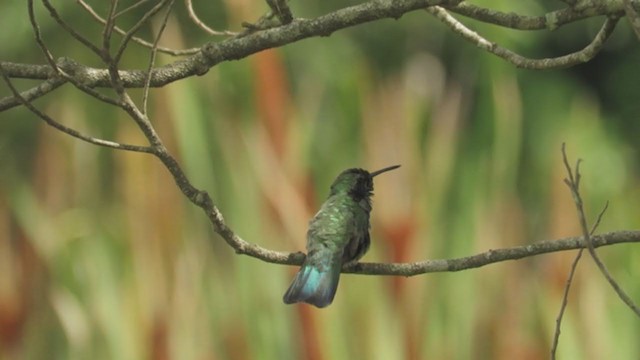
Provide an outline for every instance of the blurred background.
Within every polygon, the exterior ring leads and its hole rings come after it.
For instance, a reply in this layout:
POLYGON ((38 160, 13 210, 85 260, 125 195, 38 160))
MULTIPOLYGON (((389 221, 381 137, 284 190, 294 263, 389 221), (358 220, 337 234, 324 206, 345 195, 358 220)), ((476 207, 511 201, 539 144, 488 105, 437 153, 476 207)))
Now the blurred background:
MULTIPOLYGON (((562 166, 560 148, 565 141, 571 159, 584 158, 582 187, 589 219, 594 219, 607 200, 611 203, 598 231, 640 228, 639 47, 624 18, 604 51, 589 63, 560 71, 521 71, 459 38, 425 12, 415 12, 396 20, 379 21, 219 65, 204 76, 184 80, 151 91, 150 117, 171 152, 178 158, 194 185, 209 192, 232 228, 244 239, 278 251, 304 251, 306 225, 327 195, 332 180, 345 168, 360 167, 371 170, 402 163, 401 169, 376 178, 371 230, 372 248, 363 261, 400 262, 468 256, 483 251, 578 235, 580 230, 562 166)), ((167 171, 152 156, 95 147, 55 131, 22 107, 0 113, 0 359, 547 359, 563 291, 575 251, 556 253, 454 273, 440 273, 404 278, 344 274, 333 305, 321 310, 305 305, 283 305, 281 298, 297 269, 237 255, 212 230, 204 214, 183 197, 167 171)), ((557 354, 562 359, 640 359, 640 322, 618 299, 587 256, 582 258, 570 296, 557 354)), ((34 103, 61 123, 98 137, 136 144, 146 143, 131 118, 67 85, 34 103)), ((518 32, 464 20, 474 29, 505 46, 532 57, 558 56, 584 47, 596 33, 603 19, 590 19, 550 32, 518 32)), ((0 33, 1 60, 42 64, 23 2, 1 2, 0 15, 6 31, 0 33)), ((239 31, 241 21, 253 21, 268 10, 261 1, 229 0, 193 4, 198 14, 210 27, 239 31)), ((633 243, 598 250, 611 272, 636 302, 640 302, 640 248, 633 243)), ((99 60, 59 28, 37 1, 39 25, 55 57, 69 56, 90 66, 101 67, 99 60)), ((191 24, 183 3, 178 0, 161 44, 174 48, 191 48, 215 39, 191 24)), ((90 39, 99 42, 101 27, 75 2, 53 1, 65 19, 90 39)), ((290 1, 295 16, 309 18, 358 2, 352 0, 290 1)), ((563 4, 550 1, 519 3, 485 0, 477 4, 525 14, 541 14, 563 4)), ((122 68, 145 68, 149 51, 133 43, 125 54, 122 68)), ((132 26, 145 11, 145 6, 118 19, 123 29, 132 26)), ((150 40, 160 27, 159 16, 139 35, 150 40)), ((36 81, 15 81, 22 90, 36 85, 36 81)), ((106 1, 89 2, 104 15, 106 1)), ((175 61, 171 56, 159 55, 159 65, 175 61)), ((10 94, 3 82, 0 97, 10 94)), ((138 102, 141 91, 130 90, 138 102)))

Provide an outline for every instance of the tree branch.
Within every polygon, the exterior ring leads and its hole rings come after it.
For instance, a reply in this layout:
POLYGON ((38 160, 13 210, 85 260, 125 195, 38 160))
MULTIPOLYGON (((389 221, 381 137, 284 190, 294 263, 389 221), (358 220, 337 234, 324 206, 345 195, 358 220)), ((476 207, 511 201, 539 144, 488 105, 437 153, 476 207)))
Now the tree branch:
POLYGON ((530 16, 513 13, 506 13, 486 8, 483 8, 464 1, 457 5, 452 7, 444 7, 452 12, 487 23, 509 28, 520 30, 554 30, 564 25, 587 18, 596 16, 617 14, 621 12, 623 8, 604 8, 598 4, 594 3, 590 3, 586 6, 578 8, 572 6, 565 8, 549 12, 541 16, 530 16))
POLYGON ((521 68, 534 69, 548 69, 568 67, 589 61, 601 50, 605 42, 612 33, 620 17, 615 17, 607 18, 602 27, 591 43, 584 48, 576 52, 555 58, 535 59, 527 58, 486 39, 468 28, 452 16, 443 8, 437 6, 425 9, 466 40, 480 48, 496 55, 521 68))
MULTIPOLYGON (((522 246, 502 249, 490 250, 476 255, 454 259, 429 260, 411 263, 384 264, 374 263, 359 263, 345 268, 343 272, 373 275, 390 275, 411 276, 434 272, 450 272, 470 269, 508 260, 514 260, 549 253, 582 248, 586 246, 582 241, 582 236, 553 240, 548 240, 522 246)), ((640 242, 640 231, 617 231, 598 235, 592 237, 594 248, 621 243, 640 242)))
MULTIPOLYGON (((459 0, 403 0, 401 1, 371 1, 341 9, 313 19, 295 19, 289 24, 265 30, 242 34, 222 41, 210 42, 198 49, 174 50, 158 47, 158 50, 175 54, 195 53, 181 60, 153 69, 150 74, 149 87, 159 87, 195 75, 202 75, 208 72, 210 68, 222 62, 241 59, 264 50, 281 46, 316 36, 327 36, 339 30, 386 18, 397 19, 407 13, 436 5, 468 17, 502 26, 526 30, 551 29, 583 18, 603 15, 616 16, 624 11, 623 2, 616 2, 603 6, 596 2, 583 1, 581 7, 571 7, 551 12, 542 16, 527 16, 508 14, 478 7, 459 0)), ((615 26, 617 20, 608 20, 592 43, 579 52, 555 59, 546 59, 536 60, 523 58, 476 35, 471 37, 476 45, 523 67, 532 68, 545 68, 571 65, 589 60, 596 54, 615 26)), ((110 87, 111 81, 108 69, 97 69, 78 64, 77 76, 74 81, 89 88, 100 87, 110 87)), ((32 79, 48 80, 53 76, 50 71, 43 71, 32 64, 16 64, 5 67, 10 78, 27 76, 32 79)), ((119 74, 124 88, 141 88, 145 86, 147 70, 120 70, 119 74)), ((100 50, 85 39, 61 19, 59 15, 47 0, 43 0, 53 18, 65 29, 93 51, 101 55, 100 50)), ((112 30, 149 47, 154 45, 140 40, 113 25, 112 30)), ((96 19, 104 24, 108 22, 100 17, 83 1, 79 3, 96 19)))
POLYGON ((622 0, 624 5, 624 11, 637 38, 640 40, 640 17, 637 12, 633 5, 631 0, 622 0))

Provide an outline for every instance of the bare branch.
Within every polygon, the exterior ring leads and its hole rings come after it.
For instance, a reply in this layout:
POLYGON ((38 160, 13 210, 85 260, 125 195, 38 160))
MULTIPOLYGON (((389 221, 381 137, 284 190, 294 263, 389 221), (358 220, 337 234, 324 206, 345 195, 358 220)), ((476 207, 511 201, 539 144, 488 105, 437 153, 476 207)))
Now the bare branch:
MULTIPOLYGON (((212 67, 222 62, 241 59, 261 51, 291 43, 310 37, 330 35, 334 31, 385 18, 398 18, 404 14, 413 11, 422 9, 435 3, 444 3, 450 5, 458 4, 459 0, 409 0, 398 3, 372 1, 338 10, 314 19, 296 19, 291 24, 228 39, 221 42, 211 42, 203 46, 198 53, 186 58, 153 70, 150 83, 150 87, 159 87, 184 78, 195 75, 203 75, 212 67)), ((84 79, 81 83, 90 87, 111 87, 111 78, 107 69, 98 69, 86 67, 81 73, 92 75, 84 79)), ((119 70, 120 77, 124 88, 141 88, 145 86, 146 70, 119 70)), ((37 77, 45 81, 48 77, 37 77)))
POLYGON ((599 14, 604 15, 600 13, 599 9, 588 8, 583 8, 579 10, 574 7, 570 7, 549 12, 541 16, 530 16, 513 13, 506 13, 490 9, 477 6, 464 1, 457 5, 452 7, 446 7, 446 9, 452 12, 487 23, 509 28, 520 30, 554 30, 561 26, 599 14))
POLYGON ((556 359, 556 355, 557 349, 559 343, 559 339, 561 331, 561 325, 563 317, 568 301, 569 290, 570 290, 577 266, 582 255, 584 249, 580 249, 577 254, 571 266, 570 272, 565 285, 561 306, 559 313, 556 319, 556 324, 551 350, 551 359, 554 360, 556 359))
POLYGON ((130 11, 134 10, 139 7, 143 5, 149 1, 150 0, 139 0, 138 2, 114 14, 114 19, 116 19, 121 16, 130 11))
POLYGON ((603 216, 608 208, 609 204, 608 200, 605 204, 605 205, 601 211, 598 215, 596 220, 590 231, 590 233, 592 236, 595 232, 595 231, 599 225, 603 217, 603 216))
MULTIPOLYGON (((514 260, 548 253, 583 248, 585 245, 580 236, 554 240, 550 240, 533 243, 528 245, 510 248, 491 250, 472 256, 454 259, 436 260, 429 260, 412 263, 382 264, 374 263, 359 263, 345 268, 342 272, 372 275, 390 275, 411 276, 434 272, 448 272, 466 270, 509 260, 514 260)), ((594 247, 597 247, 630 242, 640 242, 640 231, 617 231, 592 237, 594 247)))
POLYGON ((32 28, 33 28, 37 43, 50 66, 50 67, 54 74, 58 74, 59 70, 56 64, 53 56, 47 47, 42 38, 39 26, 36 19, 34 10, 33 5, 33 0, 28 0, 28 13, 32 28))
MULTIPOLYGON (((35 17, 33 6, 33 0, 28 0, 28 11, 29 17, 37 43, 49 64, 49 68, 47 74, 47 78, 53 81, 59 81, 59 77, 74 84, 76 87, 95 98, 104 102, 114 105, 119 106, 119 102, 104 95, 94 90, 89 86, 85 85, 82 81, 71 75, 77 74, 76 70, 78 70, 75 62, 62 58, 57 63, 54 59, 53 56, 47 47, 42 38, 39 26, 35 17)), ((57 13, 52 7, 52 11, 57 15, 57 13)))
POLYGON ((592 258, 606 279, 620 298, 636 315, 640 317, 640 309, 613 278, 595 251, 595 246, 593 238, 590 234, 587 224, 582 199, 579 190, 579 184, 581 176, 579 170, 579 160, 575 168, 575 176, 572 171, 567 159, 565 148, 565 144, 563 144, 562 149, 563 162, 568 173, 568 177, 565 181, 570 189, 572 194, 583 234, 584 242, 592 258))
MULTIPOLYGON (((158 46, 157 50, 164 53, 175 56, 188 55, 192 55, 198 52, 201 49, 197 48, 185 49, 181 50, 158 46)), ((99 14, 97 14, 93 8, 83 0, 77 0, 78 4, 79 4, 96 20, 103 25, 106 24, 106 20, 102 18, 99 14)), ((131 40, 141 45, 149 48, 153 48, 153 43, 148 42, 138 37, 134 36, 131 39, 131 40)), ((113 30, 121 35, 125 35, 127 33, 120 28, 114 25, 113 30)))
POLYGON ((0 63, 0 74, 16 98, 26 107, 49 125, 71 136, 92 144, 100 146, 123 150, 148 153, 152 152, 151 148, 143 146, 130 145, 97 138, 83 134, 76 130, 63 125, 57 122, 49 116, 38 109, 34 106, 18 92, 5 72, 3 67, 0 63))
POLYGON ((7 75, 11 78, 27 79, 38 80, 49 80, 55 77, 56 75, 55 71, 47 64, 43 65, 39 64, 28 64, 18 63, 6 61, 0 61, 0 63, 3 67, 7 75))
POLYGON ((192 0, 185 0, 185 4, 187 8, 189 17, 196 25, 206 32, 211 35, 237 35, 237 32, 227 31, 219 31, 212 29, 202 22, 195 12, 193 8, 192 0))
MULTIPOLYGON (((173 0, 161 0, 158 4, 148 11, 140 18, 136 24, 129 29, 122 39, 120 46, 114 57, 115 62, 118 64, 124 52, 135 33, 166 5, 170 3, 173 4, 173 0)), ((113 27, 115 27, 115 24, 112 24, 111 31, 113 31, 113 27)))
POLYGON ((115 27, 115 17, 117 10, 118 0, 111 0, 111 4, 107 18, 107 20, 103 28, 102 41, 102 47, 101 52, 103 61, 108 62, 111 60, 110 56, 111 38, 113 31, 113 27, 115 27))
MULTIPOLYGON (((411 11, 420 10, 436 4, 459 12, 470 11, 470 7, 457 0, 407 0, 399 2, 371 1, 337 10, 331 13, 312 19, 295 19, 290 24, 262 31, 258 31, 238 36, 219 42, 211 42, 201 47, 198 52, 184 59, 153 69, 149 87, 159 87, 178 80, 195 75, 203 75, 212 67, 222 62, 241 59, 263 50, 281 46, 314 36, 327 36, 338 30, 385 18, 398 18, 411 11)), ((606 21, 602 28, 591 44, 581 51, 558 58, 533 60, 522 57, 496 45, 479 36, 462 25, 462 33, 470 41, 520 66, 537 69, 572 65, 589 60, 598 52, 616 24, 616 19, 606 21)), ((577 19, 581 16, 616 15, 622 11, 622 4, 604 8, 592 8, 566 10, 566 18, 549 16, 545 26, 550 26, 577 19)), ((143 88, 146 82, 146 70, 119 70, 120 76, 124 88, 143 88)), ((110 87, 111 83, 109 72, 105 69, 95 69, 87 68, 92 75, 89 81, 78 81, 89 87, 110 87)), ((31 78, 46 80, 50 77, 38 72, 31 78)), ((78 0, 85 9, 90 9, 82 0, 78 0)), ((539 19, 536 27, 544 25, 539 19)), ((142 43, 151 48, 152 43, 142 43)), ((113 30, 121 32, 114 25, 113 30)), ((91 10, 91 15, 98 16, 91 10)), ((26 67, 33 65, 22 65, 26 67)))
POLYGON ((637 12, 632 3, 631 0, 623 0, 624 7, 625 13, 636 36, 640 41, 640 17, 637 12))
MULTIPOLYGON (((41 0, 49 12, 51 17, 65 30, 73 37, 101 58, 102 56, 100 49, 91 42, 76 31, 62 19, 60 15, 57 11, 51 4, 48 0, 41 0)), ((31 7, 33 0, 29 0, 28 0, 31 7)))
POLYGON ((145 114, 147 114, 147 106, 150 87, 151 71, 153 69, 155 62, 158 48, 157 47, 160 40, 168 22, 169 16, 171 13, 174 2, 174 0, 171 0, 164 18, 151 50, 151 53, 145 81, 144 92, 143 90, 142 111, 145 114))
MULTIPOLYGON (((62 70, 60 75, 56 75, 50 65, 28 64, 24 64, 9 62, 0 62, 3 66, 7 75, 11 78, 29 79, 36 80, 49 80, 53 79, 57 76, 62 76, 67 80, 73 83, 91 90, 98 87, 110 88, 110 77, 107 69, 95 68, 83 65, 72 59, 64 56, 56 61, 57 66, 57 70, 62 70)), ((163 86, 174 81, 173 77, 178 77, 183 78, 189 76, 183 73, 188 70, 188 65, 179 63, 174 63, 173 65, 164 67, 160 69, 153 69, 150 84, 151 87, 158 87, 163 86)), ((131 70, 125 71, 119 70, 120 76, 123 82, 123 86, 127 88, 144 88, 147 71, 146 70, 131 70)))
MULTIPOLYGON (((21 98, 29 102, 30 102, 53 91, 67 82, 64 78, 51 78, 34 87, 20 93, 20 98, 19 98, 15 96, 10 96, 0 99, 0 112, 1 112, 22 104, 21 98)), ((0 66, 4 67, 4 63, 0 62, 0 66)))
MULTIPOLYGON (((115 27, 115 16, 117 9, 118 0, 111 0, 111 5, 103 31, 101 52, 103 61, 106 63, 110 80, 110 85, 120 97, 121 102, 119 106, 124 108, 126 102, 124 98, 125 92, 121 79, 118 73, 119 61, 121 55, 125 48, 120 47, 120 49, 114 58, 111 54, 111 36, 113 32, 113 28, 115 27)), ((123 40, 122 45, 126 42, 123 40)))
MULTIPOLYGON (((551 350, 551 359, 555 360, 561 330, 561 325, 563 317, 568 301, 568 297, 577 266, 582 255, 584 249, 580 249, 576 255, 571 267, 570 272, 565 285, 561 306, 559 313, 556 319, 556 325, 551 350)), ((599 214, 590 232, 591 236, 594 234, 601 221, 604 214, 608 208, 609 203, 607 202, 599 214)))
POLYGON ((581 50, 570 54, 553 58, 539 59, 530 59, 516 53, 486 39, 477 33, 468 28, 448 13, 443 7, 436 6, 425 9, 462 37, 480 48, 496 55, 521 68, 534 69, 544 69, 563 68, 586 62, 592 59, 602 48, 605 42, 609 37, 613 31, 619 19, 618 17, 607 18, 602 27, 591 43, 581 50))

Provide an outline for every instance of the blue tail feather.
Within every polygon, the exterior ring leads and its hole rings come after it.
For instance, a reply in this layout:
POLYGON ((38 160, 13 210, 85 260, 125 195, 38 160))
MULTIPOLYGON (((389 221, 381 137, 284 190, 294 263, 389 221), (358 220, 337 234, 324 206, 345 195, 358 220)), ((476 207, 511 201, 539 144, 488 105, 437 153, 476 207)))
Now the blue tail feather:
POLYGON ((340 272, 340 267, 336 268, 323 266, 321 267, 310 264, 303 264, 289 288, 284 295, 283 300, 286 304, 290 304, 298 302, 305 302, 320 308, 328 306, 332 302, 336 292, 338 284, 340 272))

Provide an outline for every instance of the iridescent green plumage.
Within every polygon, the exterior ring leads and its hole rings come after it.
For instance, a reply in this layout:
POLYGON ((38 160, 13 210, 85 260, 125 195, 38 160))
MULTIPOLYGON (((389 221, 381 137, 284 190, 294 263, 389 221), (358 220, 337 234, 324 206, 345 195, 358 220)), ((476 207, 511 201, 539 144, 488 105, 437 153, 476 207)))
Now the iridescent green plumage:
POLYGON ((335 295, 342 266, 345 263, 359 260, 367 252, 370 244, 369 229, 369 216, 372 209, 370 199, 373 189, 373 177, 381 173, 398 168, 399 164, 370 173, 365 170, 356 168, 343 171, 332 184, 330 194, 318 212, 310 222, 307 234, 307 258, 283 298, 285 303, 305 302, 320 307, 325 307, 331 303, 335 295))

